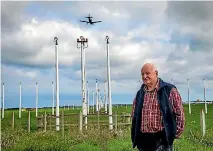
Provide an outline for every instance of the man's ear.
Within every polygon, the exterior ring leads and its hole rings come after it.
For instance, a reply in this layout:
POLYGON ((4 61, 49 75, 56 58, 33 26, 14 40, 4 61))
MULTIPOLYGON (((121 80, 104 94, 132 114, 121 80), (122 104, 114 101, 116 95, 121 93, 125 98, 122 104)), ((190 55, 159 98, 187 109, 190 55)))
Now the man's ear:
POLYGON ((156 75, 158 76, 158 71, 156 71, 156 75))

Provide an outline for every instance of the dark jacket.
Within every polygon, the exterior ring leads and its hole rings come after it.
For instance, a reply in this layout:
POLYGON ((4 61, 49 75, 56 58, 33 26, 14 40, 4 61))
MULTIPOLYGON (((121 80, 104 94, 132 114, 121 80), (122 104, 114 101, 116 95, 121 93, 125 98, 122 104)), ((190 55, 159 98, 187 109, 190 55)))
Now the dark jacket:
MULTIPOLYGON (((175 138, 176 130, 176 119, 174 114, 172 110, 172 107, 170 103, 169 98, 170 92, 173 87, 176 88, 175 86, 169 83, 164 82, 163 80, 159 78, 159 88, 157 93, 158 101, 158 102, 160 106, 160 110, 162 114, 164 127, 166 134, 166 139, 169 146, 171 146, 172 145, 175 138)), ((145 92, 144 91, 144 85, 143 83, 139 91, 137 92, 136 97, 136 101, 135 108, 132 120, 131 135, 131 136, 133 147, 134 148, 140 141, 138 138, 138 134, 140 133, 140 129, 142 116, 142 112, 144 97, 145 92)))

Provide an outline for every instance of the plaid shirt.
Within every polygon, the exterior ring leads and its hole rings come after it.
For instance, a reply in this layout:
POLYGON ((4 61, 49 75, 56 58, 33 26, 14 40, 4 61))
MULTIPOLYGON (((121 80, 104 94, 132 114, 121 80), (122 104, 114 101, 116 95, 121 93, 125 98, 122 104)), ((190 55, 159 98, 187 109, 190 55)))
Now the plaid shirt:
MULTIPOLYGON (((164 127, 162 123, 162 116, 160 111, 160 107, 158 103, 157 96, 157 91, 159 87, 159 80, 154 90, 150 91, 148 91, 146 85, 144 88, 145 91, 143 108, 142 113, 141 127, 141 131, 145 133, 151 133, 163 130, 164 127)), ((179 138, 182 133, 184 129, 184 124, 185 120, 183 107, 182 104, 182 100, 180 95, 177 89, 176 88, 172 88, 169 98, 170 101, 172 106, 173 112, 175 112, 176 116, 177 130, 176 137, 179 138)), ((135 106, 135 98, 133 102, 132 113, 132 117, 134 112, 135 106)))

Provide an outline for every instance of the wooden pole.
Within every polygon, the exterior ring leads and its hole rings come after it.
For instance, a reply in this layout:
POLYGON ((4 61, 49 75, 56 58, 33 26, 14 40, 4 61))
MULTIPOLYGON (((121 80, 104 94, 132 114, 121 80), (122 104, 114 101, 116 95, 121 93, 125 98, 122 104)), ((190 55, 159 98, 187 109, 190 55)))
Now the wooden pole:
POLYGON ((117 112, 115 112, 115 133, 117 133, 117 112))
POLYGON ((12 129, 14 130, 15 119, 14 112, 13 110, 12 115, 12 129))
POLYGON ((64 138, 64 111, 62 111, 62 135, 64 138))
POLYGON ((100 123, 99 119, 100 121, 99 116, 99 110, 98 112, 98 116, 97 114, 98 118, 98 130, 100 130, 100 123))
POLYGON ((28 131, 30 134, 30 123, 31 125, 30 120, 30 111, 28 111, 28 131))
POLYGON ((51 131, 52 120, 52 117, 50 113, 49 120, 49 127, 51 131))
POLYGON ((46 117, 46 112, 45 110, 44 121, 44 132, 46 132, 46 122, 47 124, 46 120, 47 122, 46 117))
POLYGON ((205 122, 205 115, 203 109, 201 109, 200 114, 200 123, 202 135, 203 137, 205 134, 206 127, 205 122))
POLYGON ((80 110, 79 117, 79 132, 82 133, 82 112, 80 110))

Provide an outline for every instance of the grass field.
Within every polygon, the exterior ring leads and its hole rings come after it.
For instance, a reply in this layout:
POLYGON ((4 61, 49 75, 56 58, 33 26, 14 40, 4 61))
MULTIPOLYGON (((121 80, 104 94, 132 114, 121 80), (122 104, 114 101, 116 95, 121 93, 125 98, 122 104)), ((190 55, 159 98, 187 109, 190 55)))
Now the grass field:
MULTIPOLYGON (((5 118, 1 120, 1 149, 4 151, 133 151, 137 149, 132 149, 129 129, 124 129, 118 126, 118 133, 111 132, 106 128, 101 128, 101 131, 98 130, 96 126, 88 127, 87 131, 83 130, 83 134, 80 134, 77 127, 73 128, 66 126, 65 128, 64 137, 61 132, 54 132, 55 128, 49 129, 48 126, 46 132, 37 129, 36 124, 35 112, 31 112, 31 131, 32 132, 28 133, 27 128, 28 112, 23 110, 21 119, 18 118, 18 110, 15 110, 15 130, 13 130, 11 125, 12 121, 12 110, 5 110, 5 118)), ((175 140, 174 146, 174 150, 181 151, 213 151, 213 105, 208 104, 208 112, 206 115, 206 135, 202 138, 200 127, 200 109, 204 109, 204 104, 191 105, 192 110, 192 114, 188 114, 188 106, 184 104, 184 109, 185 113, 186 121, 185 129, 181 139, 175 140)), ((119 115, 124 112, 131 113, 131 106, 126 107, 113 107, 113 114, 115 111, 119 115)), ((75 113, 79 113, 81 108, 73 110, 70 107, 70 110, 65 109, 64 114, 75 113)), ((51 113, 51 109, 39 109, 39 115, 44 114, 44 112, 51 113)), ((76 119, 65 118, 65 120, 73 121, 77 120, 77 116, 76 119)), ((100 116, 100 121, 105 119, 100 116)), ((106 116, 106 120, 108 119, 106 116)))

